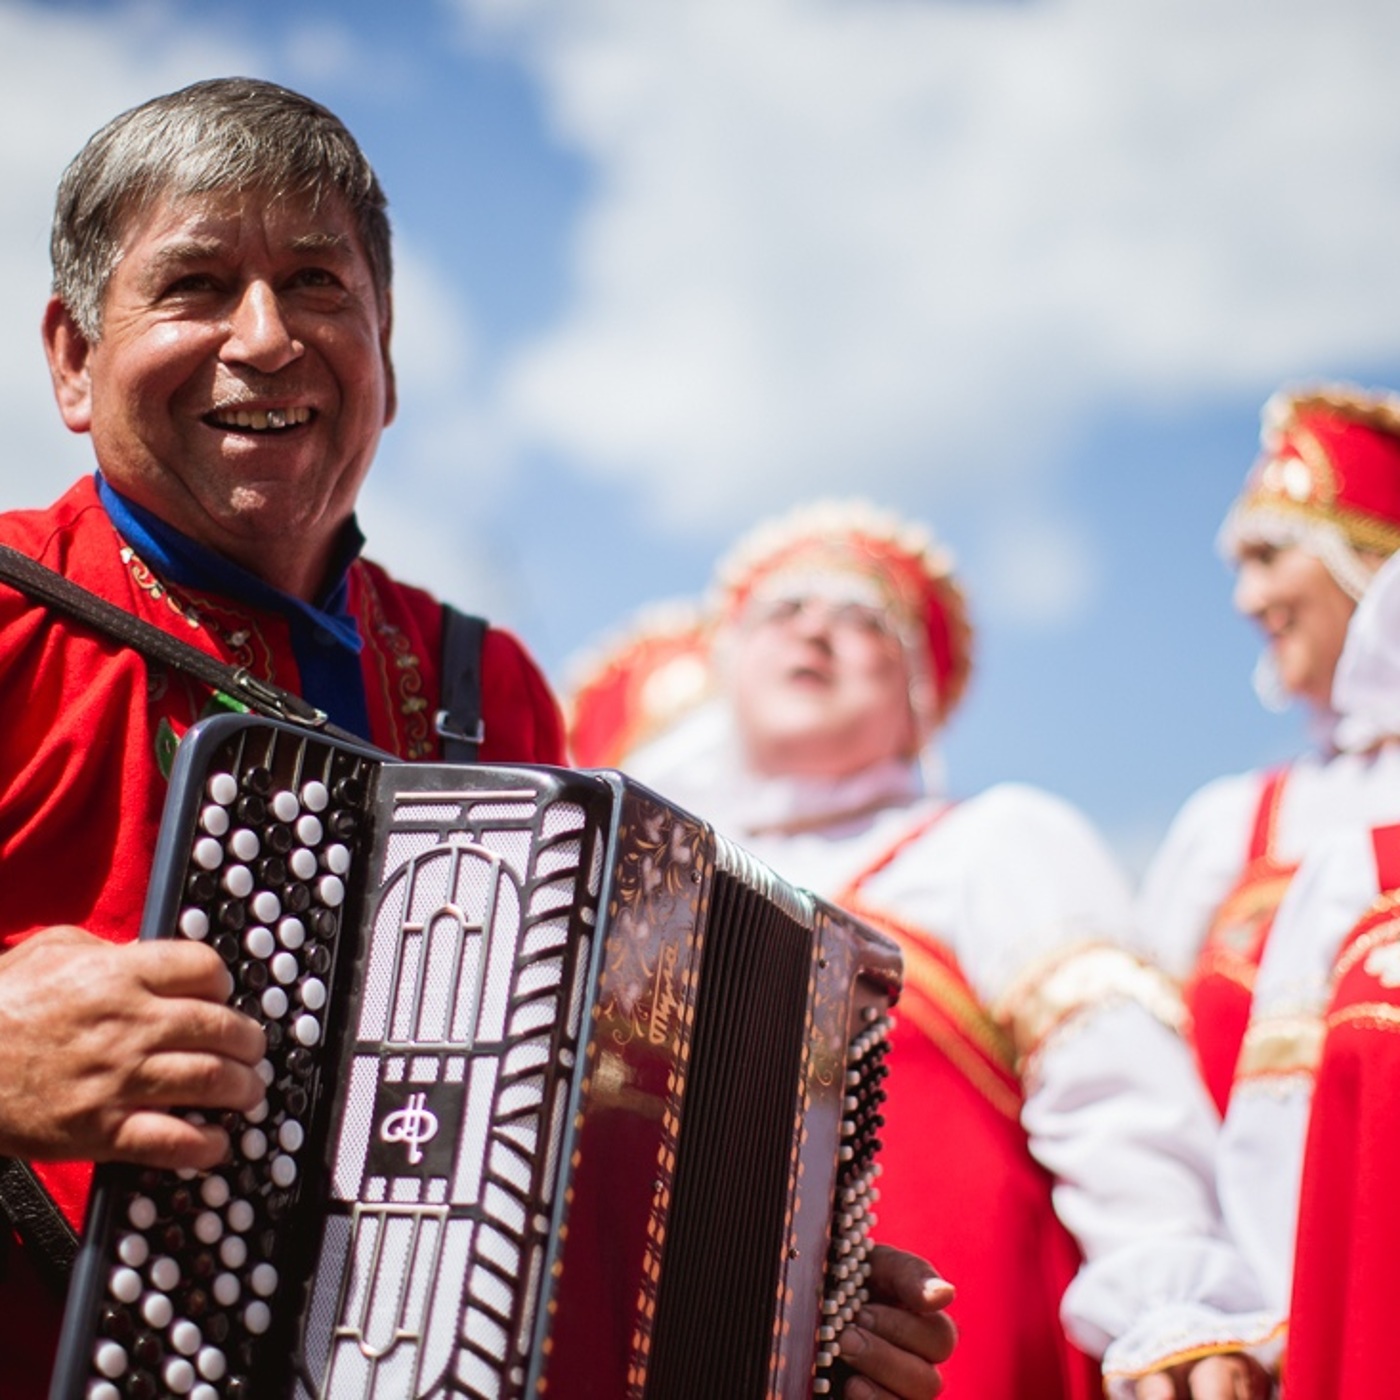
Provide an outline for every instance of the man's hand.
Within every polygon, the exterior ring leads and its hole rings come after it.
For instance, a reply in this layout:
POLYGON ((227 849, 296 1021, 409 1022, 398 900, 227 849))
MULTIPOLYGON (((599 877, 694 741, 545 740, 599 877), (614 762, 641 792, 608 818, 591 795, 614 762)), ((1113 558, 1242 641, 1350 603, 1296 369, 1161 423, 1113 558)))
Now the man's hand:
POLYGON ((885 1246, 876 1246, 872 1252, 871 1301, 838 1340, 842 1360, 861 1374, 846 1381, 845 1400, 926 1400, 941 1393, 942 1383, 936 1366, 949 1358, 956 1341, 956 1328, 944 1311, 954 1296, 954 1290, 927 1262, 914 1255, 885 1246))
POLYGON ((1262 1367, 1249 1356, 1231 1353, 1210 1356, 1141 1378, 1135 1385, 1137 1400, 1267 1400, 1272 1393, 1272 1381, 1262 1367))
POLYGON ((174 1107, 248 1111, 262 1099, 266 1090, 254 1068, 266 1053, 263 1032, 254 1021, 224 1004, 232 986, 229 972, 212 948, 179 939, 114 945, 71 926, 44 930, 0 957, 0 1152, 37 1159, 123 1160, 169 1168, 208 1168, 226 1156, 229 1146, 226 1131, 213 1124, 196 1124, 165 1111, 174 1107))

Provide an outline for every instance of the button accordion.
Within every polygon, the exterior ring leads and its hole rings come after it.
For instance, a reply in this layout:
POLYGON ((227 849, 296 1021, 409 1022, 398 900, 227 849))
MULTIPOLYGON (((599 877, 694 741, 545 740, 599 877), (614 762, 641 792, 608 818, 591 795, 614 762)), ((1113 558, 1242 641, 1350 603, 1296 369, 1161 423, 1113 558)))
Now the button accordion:
POLYGON ((229 714, 195 725, 177 752, 141 936, 200 938, 220 951, 235 979, 234 1002, 265 1026, 267 1102, 248 1115, 227 1114, 232 1160, 208 1173, 159 1172, 113 1163, 98 1168, 64 1326, 53 1400, 260 1400, 566 1397, 735 1400, 820 1395, 841 1384, 832 1339, 864 1299, 889 1010, 899 990, 900 953, 886 937, 780 878, 708 826, 618 773, 488 765, 412 765, 273 721, 229 714))

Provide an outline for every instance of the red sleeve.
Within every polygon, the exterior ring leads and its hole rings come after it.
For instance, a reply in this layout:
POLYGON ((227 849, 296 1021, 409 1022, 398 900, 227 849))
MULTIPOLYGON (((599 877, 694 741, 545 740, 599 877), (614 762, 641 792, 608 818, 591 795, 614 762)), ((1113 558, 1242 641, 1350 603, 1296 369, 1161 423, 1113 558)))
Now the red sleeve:
POLYGON ((491 627, 485 638, 482 661, 483 687, 482 700, 485 735, 480 754, 482 762, 513 762, 561 765, 566 763, 563 721, 559 705, 540 670, 519 641, 511 633, 491 627))

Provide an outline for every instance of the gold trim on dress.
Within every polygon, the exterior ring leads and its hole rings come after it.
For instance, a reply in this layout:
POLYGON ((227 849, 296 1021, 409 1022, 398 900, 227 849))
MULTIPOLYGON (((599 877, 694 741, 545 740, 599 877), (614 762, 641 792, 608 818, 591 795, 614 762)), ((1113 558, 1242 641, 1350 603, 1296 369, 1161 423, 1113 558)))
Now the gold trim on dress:
POLYGON ((1250 1023, 1243 1040, 1235 1073, 1236 1084, 1255 1078, 1269 1078, 1293 1074, 1315 1074, 1320 1061, 1327 1026, 1320 1016, 1299 1014, 1263 1017, 1250 1023))
POLYGON ((1167 975, 1124 948, 1112 944, 1088 943, 1067 948, 1031 963, 992 1008, 993 1017, 1009 1035, 1021 1065, 1033 1058, 1053 1034, 1091 1010, 1127 1001, 1142 1005, 1153 1017, 1175 1031, 1183 1032, 1189 1018, 1178 987, 1167 975))

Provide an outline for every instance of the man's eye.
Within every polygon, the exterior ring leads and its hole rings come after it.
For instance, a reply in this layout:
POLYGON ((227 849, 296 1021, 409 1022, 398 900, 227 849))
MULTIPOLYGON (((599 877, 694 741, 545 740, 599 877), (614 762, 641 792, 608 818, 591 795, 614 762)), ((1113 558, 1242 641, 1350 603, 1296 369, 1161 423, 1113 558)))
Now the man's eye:
POLYGON ((165 295, 172 296, 209 291, 214 289, 216 285, 215 279, 208 273, 191 273, 173 280, 166 290, 165 295))
POLYGON ((293 279, 295 285, 311 287, 333 287, 338 285, 338 280, 333 273, 322 267, 310 267, 299 270, 293 279))

